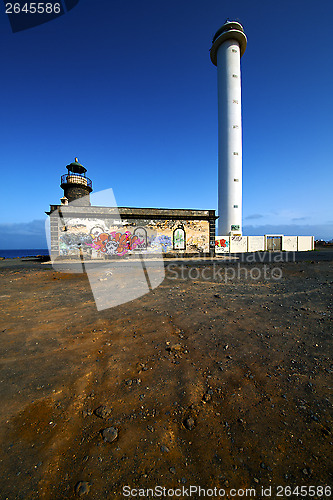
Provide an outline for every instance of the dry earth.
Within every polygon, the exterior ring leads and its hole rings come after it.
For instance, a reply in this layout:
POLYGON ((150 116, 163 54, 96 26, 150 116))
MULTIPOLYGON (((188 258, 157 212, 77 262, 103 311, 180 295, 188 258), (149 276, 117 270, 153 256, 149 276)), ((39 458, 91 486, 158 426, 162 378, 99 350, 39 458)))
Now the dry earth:
MULTIPOLYGON (((226 281, 213 274, 213 264, 224 272, 239 265, 226 262, 173 262, 162 284, 152 292, 131 302, 98 313, 86 275, 56 272, 48 265, 37 263, 2 263, 0 268, 1 286, 1 400, 0 415, 2 448, 0 485, 1 499, 70 499, 79 496, 89 499, 133 498, 123 496, 123 487, 150 488, 160 485, 169 488, 187 488, 191 485, 226 490, 215 498, 243 498, 241 492, 232 496, 230 489, 255 488, 257 498, 263 498, 260 488, 272 486, 271 498, 288 498, 277 494, 276 486, 332 485, 332 456, 333 432, 331 394, 333 385, 331 296, 332 272, 332 251, 323 260, 313 251, 295 262, 267 264, 269 278, 252 279, 243 273, 240 278, 226 281), (282 270, 282 279, 273 279, 270 274, 274 266, 282 270)), ((262 272, 264 264, 243 264, 248 271, 255 266, 262 272)), ((317 490, 309 498, 326 498, 317 490)))

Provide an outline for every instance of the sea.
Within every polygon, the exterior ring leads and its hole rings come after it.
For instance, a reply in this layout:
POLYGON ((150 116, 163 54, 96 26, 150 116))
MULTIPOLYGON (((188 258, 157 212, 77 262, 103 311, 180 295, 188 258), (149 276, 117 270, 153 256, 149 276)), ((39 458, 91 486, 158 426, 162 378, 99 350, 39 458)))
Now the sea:
POLYGON ((0 248, 0 257, 9 258, 29 257, 33 256, 42 255, 49 255, 49 253, 48 249, 17 249, 1 250, 0 248))

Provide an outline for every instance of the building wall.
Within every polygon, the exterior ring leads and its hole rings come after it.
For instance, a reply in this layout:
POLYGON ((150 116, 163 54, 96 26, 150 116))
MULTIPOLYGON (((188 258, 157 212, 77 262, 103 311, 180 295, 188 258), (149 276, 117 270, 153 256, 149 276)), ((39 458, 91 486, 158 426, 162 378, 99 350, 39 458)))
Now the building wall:
POLYGON ((88 207, 53 206, 50 211, 51 239, 51 247, 61 256, 77 256, 80 252, 93 258, 107 258, 111 255, 121 256, 137 250, 141 250, 154 253, 162 250, 166 254, 208 254, 213 251, 211 243, 215 237, 215 211, 144 209, 88 207))
POLYGON ((130 242, 130 251, 140 247, 152 252, 161 246, 164 253, 174 252, 174 232, 181 226, 185 233, 184 244, 180 243, 178 250, 183 250, 187 253, 209 253, 209 222, 197 220, 191 221, 167 221, 155 219, 150 221, 140 220, 133 222, 126 220, 120 224, 108 219, 96 219, 92 220, 72 219, 65 219, 66 230, 60 228, 59 239, 59 247, 61 255, 77 254, 78 243, 83 242, 87 250, 95 250, 95 256, 111 255, 115 253, 122 254, 130 242), (115 249, 114 240, 120 244, 115 249), (146 238, 143 236, 146 230, 146 238), (137 232, 140 227, 141 231, 137 232))

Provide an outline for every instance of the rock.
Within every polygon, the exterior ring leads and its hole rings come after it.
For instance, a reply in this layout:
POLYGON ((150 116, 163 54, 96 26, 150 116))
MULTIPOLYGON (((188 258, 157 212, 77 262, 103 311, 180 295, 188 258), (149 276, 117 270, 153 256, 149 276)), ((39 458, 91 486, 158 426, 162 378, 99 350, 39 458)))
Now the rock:
POLYGON ((113 427, 111 427, 104 429, 102 432, 102 436, 104 440, 104 442, 110 442, 110 443, 116 440, 118 436, 118 429, 113 427))
POLYGON ((169 470, 172 474, 175 474, 176 473, 176 469, 174 467, 170 467, 169 470))
POLYGON ((312 474, 312 469, 308 467, 304 468, 303 467, 302 473, 303 471, 303 474, 307 476, 312 474))
POLYGON ((89 483, 84 481, 81 481, 77 483, 75 487, 75 493, 80 496, 82 496, 89 493, 90 488, 90 484, 89 483))
POLYGON ((193 417, 190 416, 186 418, 183 423, 186 429, 191 430, 196 426, 195 421, 193 417))
POLYGON ((148 369, 147 365, 144 363, 139 363, 137 366, 138 372, 141 373, 143 371, 147 371, 148 369))
POLYGON ((169 452, 170 451, 168 447, 164 445, 163 444, 160 448, 162 452, 169 452))
POLYGON ((129 379, 125 381, 125 384, 129 386, 133 386, 131 385, 136 384, 140 385, 141 383, 141 379, 139 378, 135 379, 129 379))
POLYGON ((174 344, 173 346, 172 344, 171 351, 174 352, 178 352, 182 350, 182 345, 180 344, 174 344))
POLYGON ((100 406, 94 410, 94 414, 99 417, 104 419, 110 416, 112 409, 106 406, 106 405, 102 405, 100 406))
POLYGON ((203 402, 205 403, 211 400, 211 393, 210 395, 207 391, 207 393, 205 393, 202 399, 203 402))

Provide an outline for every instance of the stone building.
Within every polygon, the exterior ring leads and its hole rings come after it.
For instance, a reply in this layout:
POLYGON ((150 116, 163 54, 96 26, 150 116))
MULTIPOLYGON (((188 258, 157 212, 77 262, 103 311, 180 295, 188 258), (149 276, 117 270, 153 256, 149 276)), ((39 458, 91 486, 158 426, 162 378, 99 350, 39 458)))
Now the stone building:
POLYGON ((165 256, 175 256, 214 255, 215 247, 215 222, 217 218, 214 210, 163 209, 159 208, 142 208, 91 206, 90 195, 92 191, 92 181, 86 177, 86 169, 76 160, 67 166, 68 173, 61 177, 61 187, 65 192, 60 205, 50 205, 50 211, 46 212, 50 217, 51 248, 52 258, 77 256, 82 254, 85 258, 104 259, 142 251, 152 253, 162 250, 165 256))

